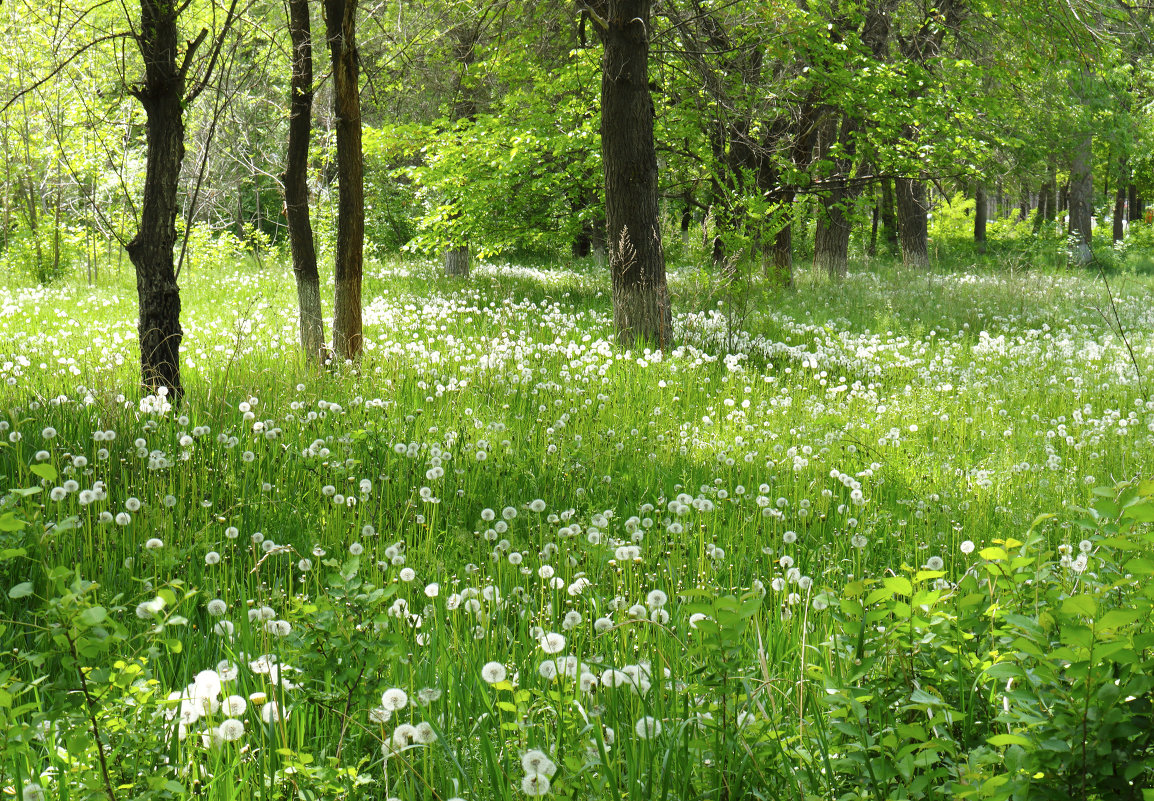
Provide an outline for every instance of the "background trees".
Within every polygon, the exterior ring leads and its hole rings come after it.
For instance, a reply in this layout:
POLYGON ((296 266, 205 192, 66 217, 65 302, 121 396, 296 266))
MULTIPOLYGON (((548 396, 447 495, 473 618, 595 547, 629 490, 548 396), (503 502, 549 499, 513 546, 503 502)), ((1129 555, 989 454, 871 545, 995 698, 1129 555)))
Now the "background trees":
POLYGON ((129 261, 140 274, 144 383, 179 390, 179 271, 228 254, 261 262, 290 248, 302 293, 302 346, 312 359, 324 338, 320 299, 330 271, 335 276, 333 346, 339 358, 357 357, 361 262, 405 251, 441 257, 459 271, 463 242, 477 256, 573 258, 619 249, 620 232, 642 222, 617 223, 606 197, 606 181, 642 193, 620 209, 655 215, 645 242, 661 242, 661 257, 633 243, 635 262, 704 261, 724 281, 758 267, 789 285, 794 264, 810 262, 837 279, 854 259, 898 250, 905 264, 923 270, 944 247, 974 238, 994 257, 1011 242, 1023 250, 1069 253, 1074 264, 1115 258, 1106 240, 1126 248, 1151 190, 1151 12, 1119 2, 1080 0, 1052 8, 1039 0, 1002 7, 979 0, 927 3, 914 0, 663 0, 646 7, 648 59, 630 84, 649 98, 649 115, 605 108, 603 58, 617 58, 601 21, 618 4, 527 0, 512 12, 502 0, 423 0, 413 3, 198 0, 175 9, 161 0, 142 0, 138 9, 81 0, 42 4, 22 0, 2 6, 4 72, 0 92, 0 265, 48 280, 79 268, 93 281, 129 261), (652 123, 653 159, 623 182, 616 175, 606 130, 640 142, 652 123), (302 58, 311 49, 319 58, 310 78, 302 58), (325 21, 322 41, 305 12, 325 21))

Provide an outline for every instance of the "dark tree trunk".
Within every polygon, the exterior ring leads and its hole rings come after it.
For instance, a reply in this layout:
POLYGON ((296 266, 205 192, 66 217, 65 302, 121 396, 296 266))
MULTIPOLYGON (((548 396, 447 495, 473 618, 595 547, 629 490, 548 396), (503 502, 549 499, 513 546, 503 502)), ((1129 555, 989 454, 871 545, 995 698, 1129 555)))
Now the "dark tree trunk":
MULTIPOLYGON (((477 103, 474 91, 468 84, 467 78, 469 69, 476 61, 476 46, 480 33, 479 23, 475 25, 463 23, 453 28, 449 33, 454 55, 458 65, 458 70, 453 91, 451 118, 454 121, 475 119, 477 111, 477 103)), ((443 255, 444 273, 446 277, 468 277, 470 269, 469 246, 467 241, 455 243, 447 247, 443 255)), ((457 212, 452 215, 458 219, 461 213, 457 212)))
POLYGON ((879 225, 879 204, 875 201, 872 209, 870 237, 867 249, 867 255, 871 258, 876 257, 877 251, 877 244, 879 225))
POLYGON ((891 255, 898 253, 898 231, 895 211, 893 179, 887 177, 882 180, 881 220, 884 232, 884 238, 887 248, 887 252, 891 255))
POLYGON ((183 395, 179 358, 179 350, 183 335, 180 323, 180 297, 175 275, 174 248, 176 242, 177 188, 185 150, 183 110, 186 74, 177 66, 179 39, 177 20, 179 12, 165 0, 141 0, 141 16, 138 41, 145 67, 144 82, 134 91, 146 112, 146 169, 139 230, 125 248, 136 271, 139 306, 138 326, 143 387, 151 393, 166 388, 173 403, 178 403, 183 395))
POLYGON ((459 245, 447 249, 444 253, 444 271, 446 276, 453 277, 468 277, 470 268, 470 255, 468 245, 459 245))
POLYGON ((364 228, 363 161, 359 85, 359 57, 355 36, 357 0, 324 0, 327 40, 331 56, 336 124, 337 171, 339 187, 336 252, 334 270, 334 297, 333 348, 338 361, 357 360, 363 345, 361 298, 364 228))
POLYGON ((1086 135, 1075 150, 1072 162, 1069 193, 1070 215, 1070 234, 1076 238, 1075 248, 1069 259, 1070 266, 1086 266, 1093 260, 1092 245, 1092 211, 1093 189, 1091 168, 1092 148, 1092 135, 1086 135))
POLYGON ((288 230, 299 305, 301 346, 308 363, 319 366, 323 361, 325 342, 316 252, 310 218, 307 173, 313 97, 312 39, 308 0, 289 0, 289 30, 292 43, 292 73, 289 126, 285 173, 283 178, 288 230))
POLYGON ((1142 217, 1138 199, 1137 188, 1132 182, 1128 188, 1128 222, 1141 221, 1142 217))
POLYGON ((976 191, 974 230, 974 238, 976 249, 979 254, 985 254, 987 243, 986 233, 987 223, 987 197, 984 185, 979 184, 976 191))
POLYGON ((601 129, 609 255, 615 327, 619 343, 626 348, 645 342, 666 350, 672 342, 672 320, 659 221, 658 192, 658 172, 653 135, 654 109, 648 85, 649 27, 651 0, 608 0, 601 5, 607 27, 600 32, 604 42, 601 129))
POLYGON ((788 217, 785 223, 775 234, 772 249, 772 259, 769 266, 771 270, 768 275, 772 283, 779 286, 788 288, 793 286, 792 231, 792 219, 788 217))
POLYGON ((1118 180, 1115 192, 1115 201, 1113 214, 1112 237, 1114 243, 1123 242, 1125 234, 1125 216, 1127 196, 1127 184, 1129 177, 1128 165, 1126 158, 1120 158, 1119 163, 1119 169, 1118 180))
POLYGON ((928 266, 928 232, 926 190, 925 183, 919 179, 897 178, 896 183, 897 209, 899 217, 899 235, 903 264, 910 267, 924 268, 928 266))
POLYGON ((1068 210, 1069 190, 1069 182, 1056 189, 1056 212, 1055 219, 1060 219, 1063 214, 1068 210))
POLYGON ((818 219, 815 233, 814 250, 814 268, 825 271, 832 278, 842 279, 847 275, 850 225, 846 208, 847 199, 842 191, 837 190, 822 198, 823 213, 818 219))

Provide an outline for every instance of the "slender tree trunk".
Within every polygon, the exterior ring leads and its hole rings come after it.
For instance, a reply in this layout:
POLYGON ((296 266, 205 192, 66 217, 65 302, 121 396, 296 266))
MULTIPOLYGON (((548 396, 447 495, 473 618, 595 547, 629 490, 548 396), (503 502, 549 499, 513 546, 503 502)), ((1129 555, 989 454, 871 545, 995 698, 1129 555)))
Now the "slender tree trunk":
POLYGON ((1052 216, 1053 212, 1051 205, 1053 201, 1053 191, 1048 179, 1043 181, 1040 187, 1039 192, 1038 206, 1035 215, 1033 225, 1033 232, 1036 234, 1040 233, 1044 222, 1052 216))
POLYGON ((604 42, 601 128, 609 254, 615 326, 619 343, 628 348, 645 341, 666 350, 672 342, 672 320, 659 221, 658 172, 653 135, 654 109, 648 86, 649 27, 651 0, 608 0, 604 4, 606 28, 600 32, 604 42))
POLYGON ((1130 183, 1128 187, 1128 222, 1141 221, 1142 217, 1138 199, 1137 188, 1134 183, 1130 183))
POLYGON ((928 231, 926 193, 925 183, 919 179, 897 178, 896 183, 897 209, 900 220, 899 227, 899 235, 903 264, 910 267, 924 268, 928 266, 928 231))
POLYGON ((1069 259, 1070 266, 1086 266, 1093 260, 1092 245, 1092 212, 1093 190, 1091 166, 1092 152, 1092 135, 1087 134, 1075 150, 1072 163, 1069 194, 1070 212, 1070 234, 1076 238, 1075 248, 1069 259))
POLYGON ((893 179, 887 177, 882 180, 881 219, 887 251, 891 256, 898 252, 898 232, 895 208, 893 184, 893 179))
POLYGON ((1125 234, 1125 217, 1127 194, 1127 185, 1129 178, 1129 172, 1127 160, 1123 157, 1119 159, 1119 169, 1118 180, 1115 192, 1115 201, 1113 214, 1112 237, 1114 243, 1123 242, 1125 234))
POLYGON ((185 150, 183 113, 185 78, 176 61, 180 41, 177 20, 178 11, 166 0, 141 0, 141 16, 138 41, 145 67, 144 83, 135 92, 146 113, 146 170, 139 229, 126 248, 136 272, 139 306, 138 326, 143 387, 151 392, 166 388, 173 403, 178 403, 183 395, 179 359, 179 350, 183 335, 179 317, 181 307, 174 265, 178 182, 185 150))
POLYGON ((308 0, 289 0, 289 30, 292 43, 292 73, 289 126, 285 173, 283 178, 288 231, 299 306, 301 347, 308 363, 318 367, 324 360, 325 341, 317 260, 310 215, 307 177, 313 96, 312 35, 308 0))
POLYGON ((326 31, 332 66, 336 125, 337 170, 339 187, 336 249, 334 271, 334 299, 333 348, 336 357, 340 362, 359 359, 363 344, 361 294, 363 267, 364 217, 363 161, 359 85, 359 57, 355 37, 357 0, 324 0, 326 31))
POLYGON ((867 248, 867 255, 871 258, 876 257, 879 226, 879 206, 875 199, 872 209, 870 238, 867 248))
POLYGON ((985 186, 979 183, 976 190, 974 229, 974 238, 976 249, 979 254, 985 254, 987 245, 986 229, 987 225, 987 197, 985 186))
POLYGON ((772 247, 772 269, 768 276, 775 285, 787 288, 794 286, 793 271, 792 246, 792 214, 775 235, 772 247))

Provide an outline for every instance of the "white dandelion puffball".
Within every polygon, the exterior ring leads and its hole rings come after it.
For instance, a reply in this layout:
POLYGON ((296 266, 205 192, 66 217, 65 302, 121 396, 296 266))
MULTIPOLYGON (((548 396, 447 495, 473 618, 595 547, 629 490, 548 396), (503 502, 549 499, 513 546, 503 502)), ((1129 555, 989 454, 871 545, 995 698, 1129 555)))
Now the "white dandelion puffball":
POLYGON ((392 711, 398 711, 405 708, 408 703, 408 695, 404 690, 397 688, 391 688, 383 693, 381 699, 381 704, 382 708, 392 711))
POLYGON ((225 742, 233 742, 238 740, 244 735, 244 723, 240 720, 234 718, 230 718, 223 721, 218 728, 218 732, 221 740, 225 742))
POLYGON ((484 681, 491 685, 504 681, 507 675, 507 671, 504 665, 496 661, 492 661, 485 664, 481 670, 481 675, 484 681))
POLYGON ((542 650, 548 654, 554 654, 558 653, 564 649, 567 643, 566 637, 560 633, 549 632, 542 635, 539 639, 539 643, 542 650))
POLYGON ((537 797, 546 795, 550 789, 550 779, 544 774, 536 773, 538 774, 528 774, 522 779, 521 786, 522 792, 529 797, 537 797))
POLYGON ((642 739, 652 739, 660 736, 662 729, 660 722, 655 718, 651 716, 643 716, 635 724, 635 732, 638 737, 642 739))
POLYGON ((522 769, 528 774, 538 774, 551 777, 556 773, 557 767, 547 754, 540 750, 536 749, 532 749, 525 752, 521 758, 522 769))

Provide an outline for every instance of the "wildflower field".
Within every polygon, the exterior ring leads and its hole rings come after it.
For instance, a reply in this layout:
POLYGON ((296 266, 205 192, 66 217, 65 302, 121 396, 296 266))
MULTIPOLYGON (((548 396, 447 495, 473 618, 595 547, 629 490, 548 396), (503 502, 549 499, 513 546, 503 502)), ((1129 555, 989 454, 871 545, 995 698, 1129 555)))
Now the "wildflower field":
POLYGON ((109 275, 100 286, 7 287, 0 302, 0 797, 68 799, 678 799, 1149 798, 1154 782, 1154 561, 1149 523, 1154 520, 1154 309, 1149 276, 1058 273, 861 271, 836 284, 803 276, 796 292, 720 290, 691 269, 672 274, 677 347, 669 353, 624 352, 613 343, 607 273, 590 267, 538 269, 484 264, 466 281, 446 281, 431 265, 388 264, 372 270, 365 287, 366 354, 361 364, 310 375, 299 360, 295 298, 286 268, 193 271, 182 280, 186 401, 140 396, 132 276, 109 275))

